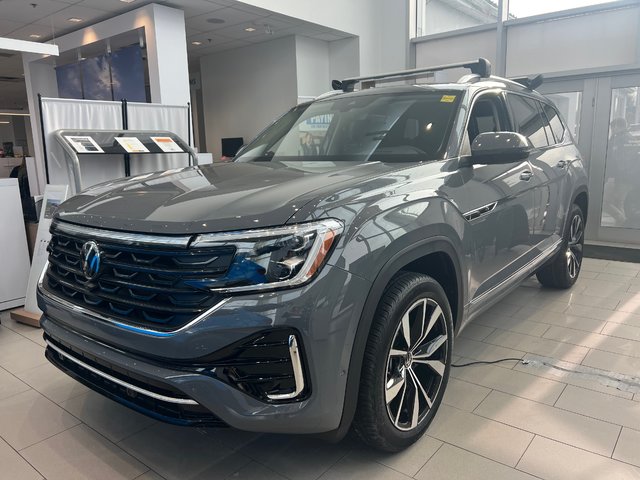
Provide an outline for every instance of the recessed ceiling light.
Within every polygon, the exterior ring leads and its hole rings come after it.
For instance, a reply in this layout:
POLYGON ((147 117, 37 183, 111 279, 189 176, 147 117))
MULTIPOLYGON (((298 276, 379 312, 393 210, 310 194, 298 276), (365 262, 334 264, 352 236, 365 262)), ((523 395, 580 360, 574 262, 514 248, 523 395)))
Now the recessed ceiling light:
POLYGON ((72 17, 67 20, 70 22, 75 23, 79 23, 83 21, 81 18, 73 17, 72 17))
POLYGON ((198 41, 194 41, 193 40, 192 45, 198 46, 202 45, 202 42, 198 41))
POLYGON ((209 23, 216 24, 220 24, 225 23, 225 21, 224 19, 216 18, 210 18, 206 20, 209 23))
POLYGON ((31 38, 36 39, 41 38, 41 35, 37 34, 32 34, 28 36, 31 38))
POLYGON ((256 31, 256 29, 252 27, 248 27, 244 29, 247 32, 252 32, 256 31))
POLYGON ((0 124, 8 124, 11 122, 7 121, 0 121, 0 124))
POLYGON ((120 0, 121 2, 126 3, 131 3, 135 1, 136 0, 120 0))

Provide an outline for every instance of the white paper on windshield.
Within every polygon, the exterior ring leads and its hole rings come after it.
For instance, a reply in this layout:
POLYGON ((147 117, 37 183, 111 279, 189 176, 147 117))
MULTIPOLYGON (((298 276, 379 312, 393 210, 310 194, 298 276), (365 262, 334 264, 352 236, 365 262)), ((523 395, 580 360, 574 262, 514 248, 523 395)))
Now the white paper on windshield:
POLYGON ((70 143, 77 153, 105 153, 101 148, 95 141, 92 137, 88 136, 65 136, 65 139, 70 143))
POLYGON ((136 137, 115 137, 116 141, 123 147, 126 152, 131 153, 148 153, 149 151, 140 140, 136 137))
POLYGON ((163 152, 168 153, 181 152, 185 151, 170 137, 150 137, 152 141, 154 141, 163 152))

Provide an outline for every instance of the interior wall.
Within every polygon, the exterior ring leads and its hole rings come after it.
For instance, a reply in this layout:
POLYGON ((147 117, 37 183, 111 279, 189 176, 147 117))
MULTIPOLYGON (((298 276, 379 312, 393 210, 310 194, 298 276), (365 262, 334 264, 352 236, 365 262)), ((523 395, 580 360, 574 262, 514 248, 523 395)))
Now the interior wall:
POLYGON ((409 0, 325 0, 321 2, 308 0, 241 0, 242 2, 279 13, 353 34, 360 37, 358 62, 359 70, 356 74, 369 74, 404 69, 408 66, 409 10, 409 0))
MULTIPOLYGON (((496 30, 488 30, 449 37, 437 38, 416 44, 416 68, 462 62, 484 57, 494 64, 496 60, 496 30)), ((450 81, 455 81, 469 71, 462 69, 455 69, 438 72, 436 79, 443 82, 450 81)))
POLYGON ((243 137, 246 142, 250 141, 257 133, 296 103, 297 94, 296 40, 294 36, 277 39, 267 42, 218 53, 200 58, 203 106, 208 151, 212 153, 215 160, 221 157, 221 138, 230 137, 243 137))
POLYGON ((329 77, 331 80, 336 79, 341 79, 358 76, 360 71, 359 66, 359 45, 360 39, 357 37, 343 39, 329 42, 329 77))
POLYGON ((296 58, 297 93, 298 97, 305 97, 316 96, 331 90, 330 70, 330 53, 329 42, 302 36, 295 36, 296 58))
POLYGON ((548 73, 581 69, 633 64, 638 62, 638 22, 640 18, 640 6, 633 7, 559 19, 551 21, 509 26, 507 32, 507 76, 519 76, 540 73, 548 73))

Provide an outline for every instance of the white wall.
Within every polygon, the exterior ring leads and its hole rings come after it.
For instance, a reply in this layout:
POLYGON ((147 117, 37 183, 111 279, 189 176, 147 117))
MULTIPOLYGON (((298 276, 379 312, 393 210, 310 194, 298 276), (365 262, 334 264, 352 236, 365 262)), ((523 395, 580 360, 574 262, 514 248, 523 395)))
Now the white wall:
POLYGON ((548 73, 590 68, 633 64, 637 62, 638 48, 638 22, 640 18, 640 7, 635 7, 564 18, 552 21, 510 26, 507 31, 507 76, 518 76, 539 73, 548 73))
POLYGON ((359 46, 360 38, 354 37, 329 42, 329 77, 331 80, 336 79, 342 79, 359 75, 359 46))
POLYGON ((201 72, 203 103, 208 151, 213 153, 215 160, 221 157, 221 137, 244 137, 245 142, 249 141, 263 128, 296 103, 297 95, 296 42, 294 35, 258 44, 219 53, 201 58, 201 72))
POLYGON ((297 96, 316 96, 331 90, 330 68, 329 54, 330 54, 329 42, 296 35, 295 40, 296 72, 297 82, 297 96))
MULTIPOLYGON (((496 30, 490 30, 442 38, 438 38, 416 44, 416 67, 422 67, 462 62, 476 59, 480 57, 485 57, 495 64, 496 54, 496 30)), ((437 77, 437 81, 455 81, 461 76, 470 72, 461 69, 440 72, 437 77)))
POLYGON ((357 35, 359 39, 359 74, 370 74, 407 68, 408 58, 409 22, 408 18, 409 0, 242 0, 242 2, 272 11, 357 35))

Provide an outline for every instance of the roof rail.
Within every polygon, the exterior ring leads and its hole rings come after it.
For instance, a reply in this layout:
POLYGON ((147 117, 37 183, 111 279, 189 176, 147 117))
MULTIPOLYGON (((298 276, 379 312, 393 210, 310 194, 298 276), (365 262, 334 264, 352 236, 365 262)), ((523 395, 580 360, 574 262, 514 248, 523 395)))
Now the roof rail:
POLYGON ((508 79, 519 84, 530 90, 534 90, 542 84, 544 80, 543 74, 539 74, 527 77, 512 78, 508 79))
POLYGON ((335 90, 341 90, 344 92, 353 92, 355 84, 362 82, 363 89, 374 87, 378 83, 382 83, 419 78, 427 76, 432 73, 444 70, 458 68, 466 68, 470 69, 472 73, 480 75, 482 77, 489 77, 491 74, 491 63, 485 58, 479 58, 478 60, 416 69, 392 72, 368 76, 357 77, 341 80, 332 80, 332 88, 335 90))

